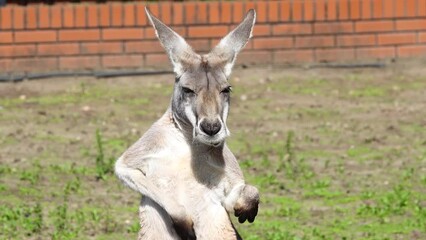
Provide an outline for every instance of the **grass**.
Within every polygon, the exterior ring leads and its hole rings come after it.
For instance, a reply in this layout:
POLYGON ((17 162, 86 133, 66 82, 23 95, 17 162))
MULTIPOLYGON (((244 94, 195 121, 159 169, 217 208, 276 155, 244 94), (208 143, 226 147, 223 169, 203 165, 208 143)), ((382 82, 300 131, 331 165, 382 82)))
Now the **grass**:
MULTIPOLYGON (((424 90, 426 75, 419 74, 416 68, 394 68, 385 70, 305 70, 289 69, 285 71, 255 69, 236 72, 230 80, 235 89, 228 124, 232 132, 228 144, 238 158, 247 182, 258 187, 261 193, 261 204, 258 217, 253 224, 235 224, 244 239, 310 239, 426 239, 426 229, 426 150, 424 90)), ((4 84, 8 94, 0 98, 0 207, 0 239, 136 239, 139 230, 138 217, 139 195, 123 186, 113 175, 113 164, 123 151, 139 138, 164 111, 169 103, 173 80, 172 76, 157 77, 122 78, 110 80, 76 79, 57 79, 20 83, 20 87, 4 84), (31 90, 40 84, 45 89, 59 82, 64 86, 50 90, 31 90)))

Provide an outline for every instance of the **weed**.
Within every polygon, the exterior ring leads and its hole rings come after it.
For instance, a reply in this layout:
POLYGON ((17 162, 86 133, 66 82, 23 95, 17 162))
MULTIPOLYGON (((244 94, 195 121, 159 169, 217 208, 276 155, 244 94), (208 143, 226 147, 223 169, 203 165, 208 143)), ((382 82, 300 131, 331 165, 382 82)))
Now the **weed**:
POLYGON ((81 182, 79 177, 78 176, 73 179, 67 182, 64 188, 64 196, 68 197, 71 193, 77 193, 81 186, 81 182))
POLYGON ((301 177, 305 179, 309 179, 314 176, 314 172, 310 168, 305 162, 305 158, 301 157, 297 157, 294 150, 294 131, 288 132, 286 141, 284 146, 284 150, 278 153, 279 157, 279 162, 278 166, 277 171, 278 172, 284 171, 287 177, 293 180, 295 180, 301 177))
POLYGON ((3 165, 0 165, 0 175, 2 175, 7 174, 12 172, 12 170, 9 166, 5 165, 1 164, 3 165))
POLYGON ((35 185, 40 179, 41 170, 42 168, 38 160, 35 160, 33 164, 31 169, 21 171, 20 180, 28 181, 33 185, 35 185))
POLYGON ((0 205, 0 237, 5 236, 3 237, 10 238, 16 236, 20 231, 24 232, 26 236, 31 236, 31 235, 40 233, 43 227, 43 221, 42 208, 40 204, 30 205, 25 204, 14 207, 0 205))
POLYGON ((127 231, 131 233, 137 233, 140 229, 140 225, 139 221, 134 221, 131 225, 127 227, 127 231))
POLYGON ((21 172, 20 180, 24 180, 28 181, 33 185, 37 183, 40 178, 40 175, 38 171, 29 170, 25 170, 21 172))
POLYGON ((293 175, 294 165, 294 158, 293 143, 292 143, 294 136, 294 132, 290 130, 287 134, 287 138, 284 147, 283 151, 279 151, 279 165, 277 170, 280 172, 284 169, 287 170, 286 173, 292 176, 293 175))
POLYGON ((115 159, 111 157, 107 159, 106 158, 104 154, 104 151, 102 137, 100 131, 98 130, 100 129, 96 130, 96 142, 97 146, 96 167, 96 178, 99 179, 105 180, 107 174, 109 174, 113 173, 113 170, 115 159))

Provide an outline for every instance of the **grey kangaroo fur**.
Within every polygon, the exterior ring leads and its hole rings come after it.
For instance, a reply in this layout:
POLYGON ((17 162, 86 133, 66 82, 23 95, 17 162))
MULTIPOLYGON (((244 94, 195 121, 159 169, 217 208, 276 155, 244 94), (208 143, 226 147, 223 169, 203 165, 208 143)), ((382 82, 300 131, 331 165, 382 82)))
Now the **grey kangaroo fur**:
POLYGON ((115 173, 127 186, 143 195, 140 204, 140 220, 141 228, 138 239, 203 239, 208 240, 221 239, 241 239, 230 220, 229 213, 238 217, 240 223, 253 222, 258 212, 259 196, 258 190, 253 186, 246 184, 241 170, 235 157, 227 146, 225 140, 230 134, 226 124, 230 101, 231 87, 227 81, 238 53, 246 44, 251 37, 256 15, 254 10, 250 10, 240 24, 219 42, 219 43, 210 53, 203 55, 196 54, 183 38, 155 17, 146 9, 147 16, 155 29, 158 38, 165 49, 172 63, 176 76, 173 94, 170 105, 164 115, 152 125, 150 129, 119 158, 115 165, 115 173))

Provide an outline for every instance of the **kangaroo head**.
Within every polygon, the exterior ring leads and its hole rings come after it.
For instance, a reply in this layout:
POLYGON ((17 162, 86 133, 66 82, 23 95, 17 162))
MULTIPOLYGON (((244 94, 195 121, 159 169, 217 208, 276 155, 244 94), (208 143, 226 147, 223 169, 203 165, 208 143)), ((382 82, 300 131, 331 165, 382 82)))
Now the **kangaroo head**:
POLYGON ((193 140, 200 143, 212 146, 220 146, 230 134, 226 124, 230 101, 231 87, 227 80, 230 74, 237 55, 251 37, 256 15, 254 10, 250 10, 244 19, 236 28, 223 38, 215 48, 209 53, 204 55, 196 54, 182 37, 155 17, 146 8, 147 16, 154 27, 158 38, 165 49, 173 66, 176 77, 172 99, 171 106, 173 117, 179 125, 189 126, 192 130, 193 140))

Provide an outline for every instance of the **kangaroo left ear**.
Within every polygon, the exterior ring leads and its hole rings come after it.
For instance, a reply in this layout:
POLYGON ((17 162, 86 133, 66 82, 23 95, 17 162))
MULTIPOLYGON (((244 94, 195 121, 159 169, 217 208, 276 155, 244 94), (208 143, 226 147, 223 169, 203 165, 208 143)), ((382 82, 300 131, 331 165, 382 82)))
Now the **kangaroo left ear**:
POLYGON ((200 62, 201 57, 195 53, 192 49, 182 37, 158 19, 146 8, 145 9, 146 13, 149 19, 155 30, 156 34, 162 45, 166 51, 172 64, 174 68, 174 72, 179 76, 187 69, 196 64, 200 62))
POLYGON ((255 22, 256 17, 256 13, 254 9, 249 10, 244 19, 237 27, 221 40, 217 46, 206 56, 210 64, 221 65, 223 68, 226 76, 230 76, 237 55, 242 49, 248 41, 252 36, 252 32, 255 22))

